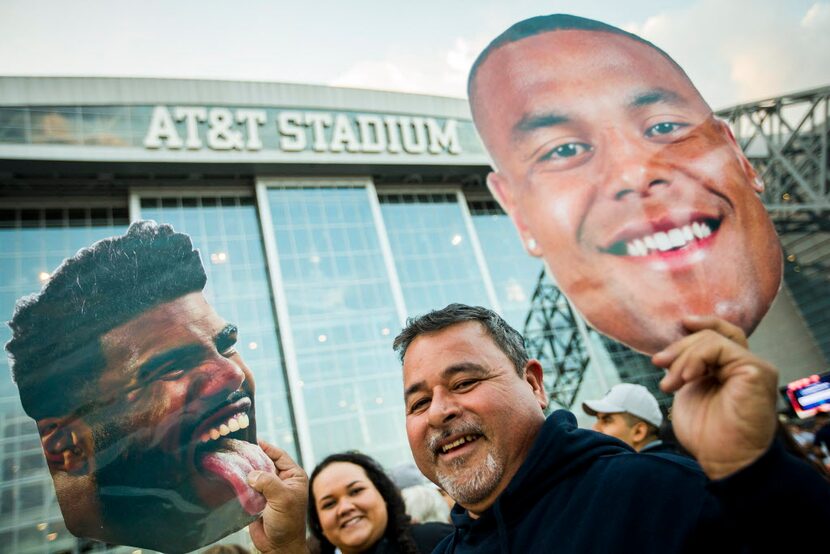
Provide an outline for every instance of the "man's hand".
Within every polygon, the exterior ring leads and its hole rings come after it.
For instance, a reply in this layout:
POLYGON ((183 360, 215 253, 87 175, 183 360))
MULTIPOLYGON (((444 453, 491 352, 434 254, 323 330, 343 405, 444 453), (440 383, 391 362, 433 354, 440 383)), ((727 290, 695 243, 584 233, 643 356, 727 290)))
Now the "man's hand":
POLYGON ((260 440, 260 445, 266 454, 273 460, 277 475, 260 471, 252 471, 248 476, 248 481, 252 488, 264 495, 267 502, 266 507, 259 519, 250 524, 249 531, 255 547, 262 553, 278 552, 283 553, 306 553, 305 527, 306 511, 308 499, 308 479, 306 474, 284 451, 260 440))
POLYGON ((772 365, 748 352, 746 337, 741 329, 718 318, 706 316, 684 317, 683 324, 692 334, 680 339, 652 357, 653 364, 669 369, 660 385, 663 392, 676 392, 672 412, 672 422, 676 436, 686 449, 695 456, 707 476, 712 479, 723 478, 751 464, 769 448, 774 436, 776 425, 776 405, 777 371, 772 365))

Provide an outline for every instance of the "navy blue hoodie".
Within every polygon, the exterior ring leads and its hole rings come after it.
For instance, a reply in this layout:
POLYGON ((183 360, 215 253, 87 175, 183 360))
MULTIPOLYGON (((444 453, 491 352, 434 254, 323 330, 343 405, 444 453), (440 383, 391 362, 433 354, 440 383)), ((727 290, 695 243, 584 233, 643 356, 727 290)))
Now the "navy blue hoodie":
MULTIPOLYGON (((708 480, 692 460, 668 454, 637 454, 617 439, 577 428, 574 415, 561 409, 547 419, 526 460, 496 502, 475 520, 457 504, 452 513, 455 532, 436 547, 435 553, 530 553, 534 552, 599 553, 745 552, 751 550, 745 545, 746 528, 742 534, 724 515, 721 500, 710 492, 708 480)), ((747 486, 721 485, 722 494, 742 495, 747 486)), ((776 513, 781 507, 769 502, 755 507, 755 511, 776 513)), ((816 475, 820 488, 824 482, 816 475)))

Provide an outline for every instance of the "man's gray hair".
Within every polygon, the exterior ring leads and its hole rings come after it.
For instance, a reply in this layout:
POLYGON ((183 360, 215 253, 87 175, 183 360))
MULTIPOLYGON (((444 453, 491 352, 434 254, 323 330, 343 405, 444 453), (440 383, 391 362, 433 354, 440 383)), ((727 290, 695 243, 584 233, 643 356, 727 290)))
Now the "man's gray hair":
POLYGON ((524 375, 524 369, 529 359, 522 335, 508 324, 505 320, 493 311, 483 307, 453 303, 440 310, 435 310, 421 316, 408 319, 405 327, 394 340, 393 347, 402 361, 411 342, 420 335, 439 331, 455 324, 472 321, 479 322, 494 342, 513 364, 520 377, 524 375))

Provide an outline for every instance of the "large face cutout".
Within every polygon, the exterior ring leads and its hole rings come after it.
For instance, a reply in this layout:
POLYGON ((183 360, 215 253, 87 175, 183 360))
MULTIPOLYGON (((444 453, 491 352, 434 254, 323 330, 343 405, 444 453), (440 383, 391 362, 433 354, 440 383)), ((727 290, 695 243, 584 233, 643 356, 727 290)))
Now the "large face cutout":
POLYGON ((653 48, 628 37, 606 32, 562 30, 530 37, 496 48, 479 68, 471 99, 477 127, 499 171, 488 178, 490 187, 514 221, 531 254, 543 257, 561 289, 594 328, 645 353, 654 353, 684 334, 680 318, 693 314, 713 314, 737 324, 749 334, 765 314, 779 289, 782 272, 781 250, 773 226, 757 194, 764 188, 724 123, 716 119, 693 85, 677 66, 653 48))
MULTIPOLYGON (((215 312, 200 292, 190 292, 151 306, 98 336, 96 345, 78 350, 90 355, 85 398, 67 416, 38 418, 38 426, 59 502, 67 527, 74 535, 167 552, 187 552, 210 543, 250 523, 265 507, 264 497, 249 487, 245 476, 254 469, 274 472, 274 465, 257 444, 254 411, 254 377, 234 347, 238 330, 215 312)), ((63 383, 54 377, 51 394, 79 393, 77 389, 62 391, 63 383)), ((78 297, 79 306, 89 298, 78 297)))

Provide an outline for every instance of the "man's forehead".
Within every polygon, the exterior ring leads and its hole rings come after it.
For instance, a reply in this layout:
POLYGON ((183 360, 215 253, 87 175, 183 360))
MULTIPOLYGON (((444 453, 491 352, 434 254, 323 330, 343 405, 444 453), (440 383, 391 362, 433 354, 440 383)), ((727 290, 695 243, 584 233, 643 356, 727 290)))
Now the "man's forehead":
POLYGON ((482 324, 477 321, 464 321, 455 323, 438 330, 422 333, 414 338, 407 349, 404 359, 404 364, 412 353, 432 352, 436 344, 457 343, 463 343, 471 340, 477 340, 481 337, 488 336, 482 324))
POLYGON ((493 348, 500 351, 481 323, 477 321, 466 321, 451 325, 440 330, 421 334, 410 343, 403 360, 404 381, 407 382, 441 375, 445 369, 454 365, 473 362, 494 356, 493 348))

